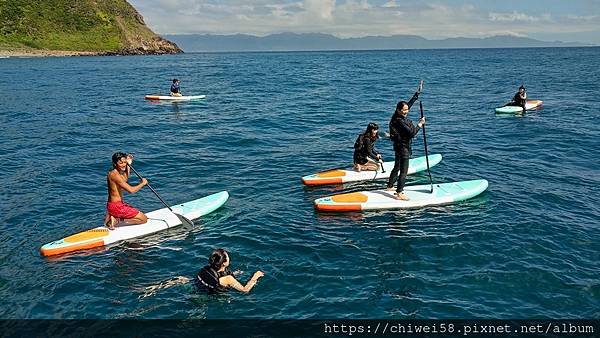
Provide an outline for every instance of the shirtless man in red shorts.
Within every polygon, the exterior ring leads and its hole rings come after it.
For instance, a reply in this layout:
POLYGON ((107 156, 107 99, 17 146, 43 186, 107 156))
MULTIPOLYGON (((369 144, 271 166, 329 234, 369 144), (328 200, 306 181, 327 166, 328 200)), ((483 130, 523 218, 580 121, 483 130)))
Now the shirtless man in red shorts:
POLYGON ((127 183, 130 172, 128 164, 132 164, 133 156, 120 152, 116 152, 112 157, 113 169, 108 172, 107 179, 108 194, 107 209, 107 214, 104 223, 110 230, 114 230, 117 223, 121 220, 128 225, 141 224, 146 223, 148 219, 146 215, 129 205, 123 202, 122 192, 125 190, 131 194, 135 193, 145 186, 148 182, 144 177, 137 186, 132 186, 127 183))

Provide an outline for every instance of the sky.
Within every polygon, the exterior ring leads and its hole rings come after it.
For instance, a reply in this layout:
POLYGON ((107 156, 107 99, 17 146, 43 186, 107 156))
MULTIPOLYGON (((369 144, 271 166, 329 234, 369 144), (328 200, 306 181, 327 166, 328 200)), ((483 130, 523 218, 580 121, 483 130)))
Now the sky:
POLYGON ((415 1, 393 0, 128 0, 144 18, 147 25, 157 34, 247 34, 259 36, 283 32, 306 33, 326 33, 342 38, 372 36, 417 35, 430 39, 441 39, 451 37, 487 37, 497 35, 513 35, 548 41, 579 42, 600 45, 600 0, 483 0, 475 1, 459 0, 415 1))

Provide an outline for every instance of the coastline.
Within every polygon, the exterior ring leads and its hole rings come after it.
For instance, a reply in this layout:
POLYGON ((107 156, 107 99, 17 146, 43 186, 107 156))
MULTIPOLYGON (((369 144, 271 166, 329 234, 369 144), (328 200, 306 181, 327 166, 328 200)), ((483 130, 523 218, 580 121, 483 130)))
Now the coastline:
POLYGON ((7 57, 55 57, 78 56, 88 56, 103 55, 103 53, 87 51, 73 51, 51 50, 32 49, 18 48, 13 49, 0 49, 0 58, 7 57))
POLYGON ((0 49, 0 58, 19 57, 60 57, 83 56, 113 56, 118 55, 122 56, 131 55, 152 55, 175 54, 183 53, 183 51, 179 49, 175 50, 158 49, 128 48, 117 51, 76 51, 54 50, 39 49, 19 48, 10 48, 8 49, 0 49))

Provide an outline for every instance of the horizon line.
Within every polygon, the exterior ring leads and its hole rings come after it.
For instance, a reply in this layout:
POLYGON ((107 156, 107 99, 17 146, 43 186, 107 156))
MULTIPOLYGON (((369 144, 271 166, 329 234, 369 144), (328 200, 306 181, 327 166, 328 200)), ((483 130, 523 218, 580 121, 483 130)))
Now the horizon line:
POLYGON ((553 48, 598 48, 600 45, 590 45, 588 46, 531 46, 491 47, 450 47, 428 48, 410 48, 388 49, 314 49, 292 50, 283 49, 281 50, 217 50, 195 51, 184 51, 184 54, 205 53, 284 53, 305 52, 309 53, 314 52, 370 52, 393 51, 442 50, 459 50, 468 49, 472 50, 479 49, 530 49, 553 48))

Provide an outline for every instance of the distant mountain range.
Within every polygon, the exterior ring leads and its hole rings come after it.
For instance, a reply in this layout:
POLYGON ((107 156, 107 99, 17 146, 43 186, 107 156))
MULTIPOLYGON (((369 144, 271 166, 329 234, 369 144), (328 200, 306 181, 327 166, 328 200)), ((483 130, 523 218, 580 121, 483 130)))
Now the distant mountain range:
POLYGON ((359 38, 338 38, 329 34, 313 33, 298 34, 294 33, 279 33, 261 37, 243 34, 227 35, 196 34, 174 35, 164 35, 166 39, 174 42, 186 52, 221 51, 298 51, 321 50, 370 50, 393 49, 431 49, 454 48, 499 48, 522 47, 570 47, 589 46, 587 44, 555 41, 550 42, 515 36, 496 36, 484 38, 450 38, 439 40, 430 40, 416 35, 370 36, 359 38))

